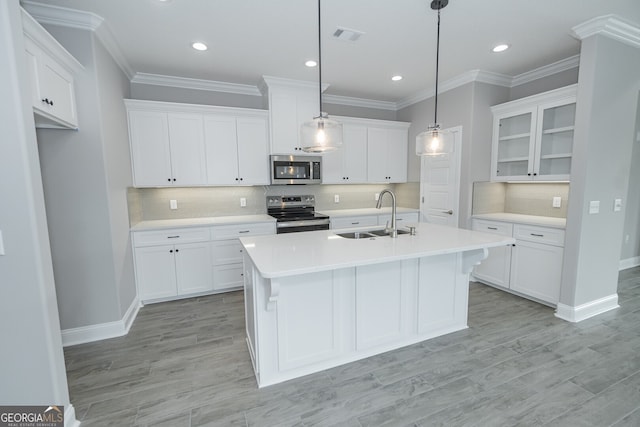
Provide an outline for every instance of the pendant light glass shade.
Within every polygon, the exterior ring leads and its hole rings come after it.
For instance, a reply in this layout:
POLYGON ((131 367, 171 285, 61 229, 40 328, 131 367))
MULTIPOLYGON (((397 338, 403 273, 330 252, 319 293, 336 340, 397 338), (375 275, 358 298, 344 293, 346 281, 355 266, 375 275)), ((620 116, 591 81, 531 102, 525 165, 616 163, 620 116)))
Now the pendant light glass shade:
POLYGON ((310 121, 303 123, 301 130, 302 151, 312 153, 323 153, 336 150, 342 146, 342 124, 329 118, 327 114, 323 112, 322 97, 322 70, 321 25, 321 7, 320 0, 318 0, 318 60, 319 116, 315 117, 310 121))
POLYGON ((301 130, 301 139, 303 143, 302 151, 313 153, 323 153, 337 150, 342 144, 342 124, 334 120, 330 119, 324 112, 323 115, 307 122, 303 123, 301 130))
POLYGON ((416 140, 416 155, 421 156, 428 155, 433 156, 447 154, 453 152, 454 142, 454 134, 446 130, 441 130, 439 124, 430 124, 427 130, 417 135, 416 140))

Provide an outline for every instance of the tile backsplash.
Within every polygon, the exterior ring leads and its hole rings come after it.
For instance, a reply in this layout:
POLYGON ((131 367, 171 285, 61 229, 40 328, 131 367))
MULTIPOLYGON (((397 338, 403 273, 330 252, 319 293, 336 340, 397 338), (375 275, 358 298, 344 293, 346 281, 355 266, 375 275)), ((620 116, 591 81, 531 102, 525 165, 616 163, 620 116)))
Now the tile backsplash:
MULTIPOLYGON (((128 199, 130 215, 130 221, 132 225, 143 220, 172 219, 233 215, 266 214, 266 197, 272 195, 292 195, 313 194, 316 199, 316 210, 371 208, 376 206, 375 195, 386 188, 398 192, 398 206, 418 208, 416 189, 406 184, 381 184, 379 185, 324 185, 278 186, 230 187, 135 188, 128 188, 128 199), (170 209, 170 200, 176 200, 178 209, 170 209), (246 198, 246 207, 240 207, 240 198, 246 198), (335 195, 339 196, 339 203, 334 202, 335 195)), ((390 198, 385 198, 383 205, 390 206, 391 202, 390 198)))
POLYGON ((569 183, 507 183, 477 182, 474 185, 473 200, 473 214, 477 214, 501 212, 552 217, 566 218, 568 201, 569 183), (553 197, 561 197, 561 208, 552 207, 553 197))

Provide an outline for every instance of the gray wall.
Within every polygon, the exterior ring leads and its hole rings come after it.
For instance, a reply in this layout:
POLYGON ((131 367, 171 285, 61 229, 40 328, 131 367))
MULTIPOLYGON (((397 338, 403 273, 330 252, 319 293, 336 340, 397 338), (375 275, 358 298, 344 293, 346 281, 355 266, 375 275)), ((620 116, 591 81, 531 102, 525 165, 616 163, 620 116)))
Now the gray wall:
POLYGON ((624 212, 613 212, 613 202, 615 198, 625 199, 627 195, 632 152, 637 114, 638 94, 640 87, 640 50, 602 36, 592 36, 582 41, 576 115, 572 172, 567 221, 564 261, 560 302, 572 308, 616 293, 620 254, 623 238, 624 212), (588 215, 589 201, 600 201, 600 214, 588 215))
POLYGON ((3 202, 0 211, 0 228, 2 232, 5 254, 0 256, 0 334, 3 340, 0 355, 0 376, 2 383, 0 390, 0 402, 4 405, 63 405, 69 410, 69 400, 59 324, 53 273, 45 213, 45 209, 32 110, 24 54, 20 8, 17 0, 0 1, 0 104, 0 127, 2 134, 0 145, 0 196, 3 202))
POLYGON ((539 79, 513 87, 510 91, 510 100, 514 100, 533 95, 556 89, 577 83, 578 81, 579 68, 578 67, 567 70, 539 79))
POLYGON ((131 185, 131 176, 126 121, 122 98, 128 96, 128 82, 90 31, 50 26, 48 30, 86 69, 76 77, 76 93, 79 123, 79 131, 39 130, 38 136, 57 292, 61 326, 63 330, 121 320, 123 312, 133 300, 135 293, 131 253, 128 244, 128 215, 126 207, 126 187, 131 185))

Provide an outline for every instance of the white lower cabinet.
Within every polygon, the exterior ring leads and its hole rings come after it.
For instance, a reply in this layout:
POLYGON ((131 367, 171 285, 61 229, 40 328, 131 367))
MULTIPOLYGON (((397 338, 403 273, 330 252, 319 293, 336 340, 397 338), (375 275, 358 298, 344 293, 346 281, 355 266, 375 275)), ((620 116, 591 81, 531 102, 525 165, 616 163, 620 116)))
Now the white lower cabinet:
POLYGON ((240 289, 242 288, 244 279, 243 275, 243 248, 238 237, 253 235, 264 235, 275 234, 275 223, 247 223, 212 227, 212 255, 211 262, 213 270, 213 282, 214 290, 218 291, 240 289))
POLYGON ((489 249, 489 256, 479 265, 474 268, 473 275, 476 279, 488 284, 511 290, 520 295, 555 306, 559 302, 564 245, 564 230, 553 228, 493 221, 473 219, 472 224, 472 230, 512 236, 516 239, 515 245, 489 249))
POLYGON ((208 228, 199 228, 195 229, 175 229, 159 231, 137 232, 133 233, 135 253, 136 278, 140 300, 144 302, 206 292, 213 290, 209 260, 211 250, 208 228))
MULTIPOLYGON (((391 221, 391 214, 381 214, 379 215, 368 215, 348 216, 331 218, 331 229, 341 229, 371 226, 371 227, 384 226, 391 221)), ((398 228, 419 222, 419 212, 405 212, 396 215, 396 222, 398 228)))

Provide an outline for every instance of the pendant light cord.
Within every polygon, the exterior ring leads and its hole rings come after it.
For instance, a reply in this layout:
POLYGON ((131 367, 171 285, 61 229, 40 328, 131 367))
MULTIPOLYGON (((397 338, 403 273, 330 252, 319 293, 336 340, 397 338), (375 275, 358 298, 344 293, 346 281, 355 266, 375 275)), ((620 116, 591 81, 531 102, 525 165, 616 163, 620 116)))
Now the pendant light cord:
POLYGON ((439 58, 440 36, 440 8, 438 8, 437 32, 437 41, 436 64, 436 71, 435 94, 435 105, 434 120, 434 124, 437 125, 438 121, 437 122, 438 102, 438 90, 439 68, 439 58))
POLYGON ((319 86, 319 117, 322 118, 323 114, 322 107, 323 109, 322 100, 322 75, 321 44, 321 5, 320 7, 321 0, 318 0, 318 64, 319 86))

